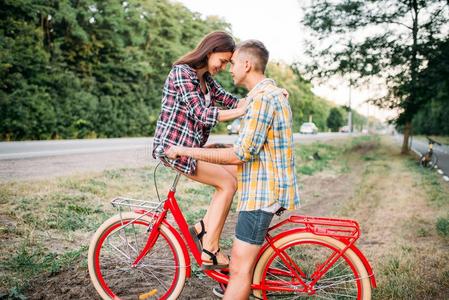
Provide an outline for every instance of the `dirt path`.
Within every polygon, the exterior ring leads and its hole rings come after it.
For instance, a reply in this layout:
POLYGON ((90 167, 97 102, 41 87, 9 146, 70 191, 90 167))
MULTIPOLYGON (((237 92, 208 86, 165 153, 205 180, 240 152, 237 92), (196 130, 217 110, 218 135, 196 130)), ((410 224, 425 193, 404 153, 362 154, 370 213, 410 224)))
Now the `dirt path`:
POLYGON ((389 143, 385 143, 383 148, 376 150, 376 159, 368 161, 362 168, 363 177, 353 196, 340 211, 344 215, 350 216, 360 222, 363 234, 358 245, 370 260, 374 268, 379 286, 374 295, 374 299, 448 299, 449 291, 449 245, 448 240, 441 237, 436 233, 435 224, 438 217, 447 215, 449 204, 449 189, 436 174, 429 174, 440 181, 443 195, 438 195, 446 198, 446 202, 432 203, 430 191, 435 188, 424 182, 422 172, 428 172, 417 168, 414 160, 407 161, 399 155, 397 147, 389 143))

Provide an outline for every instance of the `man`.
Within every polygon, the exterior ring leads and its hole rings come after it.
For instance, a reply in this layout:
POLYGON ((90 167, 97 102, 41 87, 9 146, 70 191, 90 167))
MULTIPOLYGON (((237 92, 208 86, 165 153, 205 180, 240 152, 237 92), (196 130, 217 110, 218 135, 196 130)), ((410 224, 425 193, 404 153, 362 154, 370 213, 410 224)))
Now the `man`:
POLYGON ((235 238, 232 249, 230 267, 230 280, 223 299, 247 299, 250 292, 253 273, 257 256, 274 213, 283 208, 291 210, 299 208, 299 199, 294 165, 292 123, 292 115, 285 90, 278 88, 273 80, 266 78, 264 74, 269 54, 265 47, 260 41, 250 40, 239 44, 231 59, 231 73, 235 84, 246 88, 249 92, 247 96, 249 103, 248 110, 242 121, 242 128, 238 139, 232 148, 219 149, 203 148, 171 147, 166 153, 169 158, 175 158, 179 156, 188 156, 195 159, 220 164, 235 164, 239 166, 237 172, 239 196, 238 209, 239 213, 235 233, 235 238))

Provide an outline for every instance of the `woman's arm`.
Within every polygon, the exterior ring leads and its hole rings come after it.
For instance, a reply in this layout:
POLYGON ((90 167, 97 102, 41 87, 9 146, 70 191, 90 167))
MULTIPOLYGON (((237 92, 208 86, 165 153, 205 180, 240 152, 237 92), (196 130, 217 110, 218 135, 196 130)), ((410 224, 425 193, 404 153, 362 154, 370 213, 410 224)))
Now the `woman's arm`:
POLYGON ((209 144, 204 146, 203 148, 229 148, 233 147, 233 144, 229 144, 217 143, 212 143, 214 144, 209 144))
POLYGON ((233 109, 223 110, 219 110, 218 117, 218 121, 222 122, 236 119, 242 116, 246 113, 246 106, 241 106, 241 107, 233 109))
POLYGON ((238 98, 233 95, 225 90, 222 86, 209 75, 206 79, 210 86, 212 90, 212 92, 216 105, 224 107, 228 109, 233 109, 237 108, 239 102, 238 98))

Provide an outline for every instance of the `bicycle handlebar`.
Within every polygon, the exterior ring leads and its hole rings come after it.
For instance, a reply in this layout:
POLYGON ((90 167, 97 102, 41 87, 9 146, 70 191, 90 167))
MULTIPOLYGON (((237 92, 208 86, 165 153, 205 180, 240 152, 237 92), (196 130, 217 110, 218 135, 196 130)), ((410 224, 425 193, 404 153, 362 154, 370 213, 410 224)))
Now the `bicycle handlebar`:
POLYGON ((425 137, 428 139, 429 143, 436 144, 440 146, 441 146, 441 143, 438 142, 434 140, 429 137, 425 137))
POLYGON ((166 159, 167 157, 165 153, 164 148, 161 146, 159 146, 155 148, 154 152, 156 157, 160 159, 162 159, 160 158, 166 159))
MULTIPOLYGON (((163 147, 161 146, 159 146, 154 149, 154 153, 156 157, 156 158, 161 159, 168 159, 168 158, 163 147)), ((169 189, 174 192, 176 191, 176 187, 181 175, 181 173, 180 172, 176 172, 176 176, 173 183, 171 188, 169 189)), ((159 199, 160 199, 159 194, 157 190, 156 175, 156 168, 154 171, 154 180, 159 199)))

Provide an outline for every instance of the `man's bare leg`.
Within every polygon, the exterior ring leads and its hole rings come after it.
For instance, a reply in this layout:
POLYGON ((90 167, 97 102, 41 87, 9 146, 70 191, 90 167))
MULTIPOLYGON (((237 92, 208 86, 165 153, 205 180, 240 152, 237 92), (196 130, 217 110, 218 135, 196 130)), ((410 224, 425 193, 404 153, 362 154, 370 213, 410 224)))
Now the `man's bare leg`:
POLYGON ((251 244, 235 239, 234 240, 232 250, 230 266, 230 279, 223 299, 228 300, 244 300, 248 299, 251 289, 251 284, 256 260, 261 246, 251 244))

